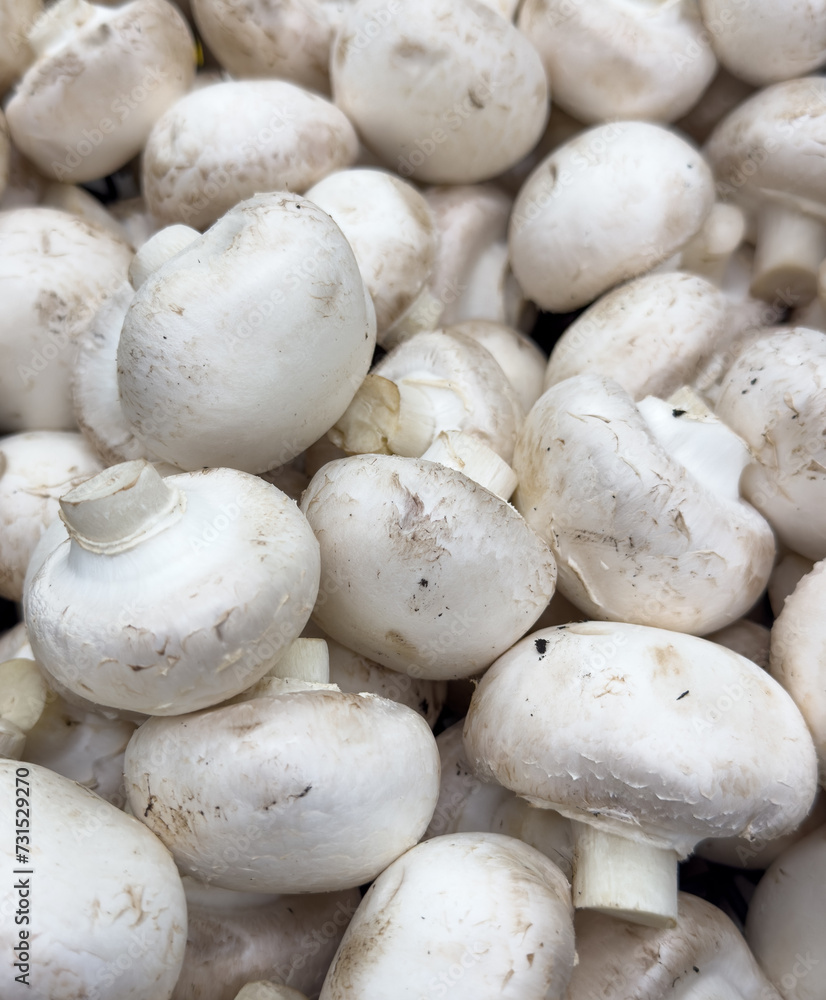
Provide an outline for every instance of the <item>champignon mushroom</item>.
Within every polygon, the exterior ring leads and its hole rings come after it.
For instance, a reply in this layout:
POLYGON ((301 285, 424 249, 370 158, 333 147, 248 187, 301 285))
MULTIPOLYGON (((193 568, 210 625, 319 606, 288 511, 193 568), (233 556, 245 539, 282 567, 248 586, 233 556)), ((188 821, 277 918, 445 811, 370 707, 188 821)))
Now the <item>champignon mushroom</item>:
POLYGON ((742 495, 764 515, 784 544, 799 554, 815 561, 826 557, 826 505, 823 500, 826 483, 826 437, 823 433, 823 415, 826 404, 826 339, 820 331, 785 327, 765 332, 740 352, 723 379, 715 407, 717 414, 746 441, 753 455, 742 476, 742 495))
POLYGON ((334 101, 349 116, 367 146, 403 177, 434 183, 467 184, 492 178, 517 162, 540 138, 548 115, 548 86, 539 56, 528 40, 508 20, 476 0, 423 0, 416 4, 401 4, 366 46, 358 44, 365 31, 386 10, 387 0, 363 0, 346 8, 331 56, 330 69, 334 101))
POLYGON ((302 193, 328 174, 352 164, 357 156, 357 138, 353 127, 341 111, 324 98, 283 80, 243 80, 218 83, 189 93, 158 118, 149 134, 142 158, 142 190, 150 211, 160 222, 185 224, 204 230, 240 202, 260 192, 280 190, 302 193))
POLYGON ((35 658, 57 682, 98 704, 152 714, 179 714, 218 703, 258 681, 300 632, 309 616, 318 588, 318 547, 307 522, 290 499, 258 478, 235 470, 214 469, 162 479, 148 462, 134 461, 113 467, 64 495, 59 502, 65 529, 43 536, 50 548, 36 551, 24 587, 24 611, 35 658))
POLYGON ((74 995, 105 1000, 169 1000, 183 963, 187 921, 184 890, 169 853, 147 828, 80 785, 37 765, 0 760, 0 820, 7 833, 1 849, 5 870, 12 872, 5 898, 15 906, 16 918, 4 920, 0 928, 0 942, 8 958, 0 970, 0 992, 10 997, 27 985, 26 995, 37 1000, 53 1000, 74 995), (49 887, 47 897, 37 887, 49 887))
POLYGON ((350 246, 335 223, 311 202, 284 192, 257 196, 234 207, 204 235, 152 273, 136 293, 125 317, 118 349, 118 384, 124 415, 131 430, 157 456, 183 469, 226 466, 258 474, 285 464, 324 434, 343 414, 367 372, 375 344, 375 313, 350 246))
POLYGON ((325 632, 351 649, 405 674, 433 679, 468 677, 481 671, 532 625, 553 594, 556 572, 549 549, 509 504, 464 474, 432 461, 386 455, 360 455, 329 463, 315 475, 303 497, 301 505, 320 543, 322 572, 320 595, 312 616, 325 632))
POLYGON ((772 612, 775 618, 779 617, 786 600, 794 591, 798 584, 814 567, 814 562, 793 552, 788 552, 777 561, 772 573, 768 586, 768 595, 772 612))
POLYGON ((358 995, 362 1000, 378 1000, 391 994, 400 980, 409 996, 441 995, 443 991, 460 1000, 495 996, 507 1000, 563 1000, 575 958, 572 914, 567 880, 548 858, 514 838, 486 833, 464 833, 435 838, 413 848, 388 867, 373 883, 349 925, 322 988, 319 1000, 344 1000, 358 995))
POLYGON ((738 481, 751 456, 744 442, 711 414, 696 394, 682 391, 668 402, 648 397, 635 407, 629 395, 611 380, 581 374, 552 386, 532 408, 518 437, 513 464, 519 481, 513 502, 531 526, 548 541, 557 559, 561 593, 593 618, 630 622, 701 634, 721 628, 747 613, 765 588, 774 559, 775 539, 766 521, 739 496, 738 481))
POLYGON ((372 879, 423 836, 438 797, 439 761, 435 740, 426 722, 408 707, 371 695, 350 695, 332 690, 304 690, 255 698, 177 718, 148 720, 135 732, 126 751, 124 769, 130 808, 167 844, 182 871, 218 887, 265 893, 317 893, 352 888, 372 879))
POLYGON ((0 663, 0 758, 20 759, 29 733, 35 726, 42 714, 47 700, 48 690, 39 669, 32 659, 16 658, 0 663))
POLYGON ((4 0, 0 5, 0 97, 4 96, 13 83, 22 75, 34 58, 27 36, 32 27, 44 16, 42 0, 4 0))
POLYGON ((463 732, 468 761, 482 780, 498 780, 534 805, 551 808, 574 820, 574 904, 653 926, 673 926, 677 916, 677 864, 703 837, 729 835, 765 838, 791 831, 806 817, 814 798, 817 778, 814 747, 801 714, 783 689, 755 664, 723 647, 692 636, 632 624, 588 622, 534 632, 508 650, 484 675, 473 696, 463 732))
POLYGON ((619 2, 615 0, 597 0, 586 3, 563 0, 527 0, 521 5, 517 23, 541 55, 555 103, 575 118, 588 124, 628 118, 667 123, 681 116, 695 104, 713 76, 718 65, 706 37, 696 4, 690 0, 679 0, 675 3, 619 2))
POLYGON ((663 127, 643 122, 619 122, 592 128, 559 147, 536 168, 520 190, 510 220, 511 265, 515 276, 526 295, 544 309, 562 313, 586 304, 621 281, 641 275, 672 257, 697 234, 715 202, 712 172, 696 148, 663 127))
POLYGON ((13 601, 21 601, 25 573, 36 544, 46 527, 59 516, 58 497, 86 479, 102 470, 101 463, 86 441, 77 433, 40 431, 0 438, 0 596, 13 601))
POLYGON ((177 99, 186 93, 194 79, 194 40, 178 8, 164 0, 136 0, 119 7, 96 6, 83 0, 59 0, 27 36, 38 57, 20 82, 5 110, 14 143, 46 177, 76 183, 93 180, 114 172, 140 152, 156 119, 177 99))

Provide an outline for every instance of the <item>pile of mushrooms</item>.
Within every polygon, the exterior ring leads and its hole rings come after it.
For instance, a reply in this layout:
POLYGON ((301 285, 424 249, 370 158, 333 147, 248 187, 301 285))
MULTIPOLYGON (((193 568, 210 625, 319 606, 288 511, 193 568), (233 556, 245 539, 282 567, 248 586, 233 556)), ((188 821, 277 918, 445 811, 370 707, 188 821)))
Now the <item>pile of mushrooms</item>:
POLYGON ((0 613, 0 838, 5 864, 0 994, 59 1000, 419 1000, 700 1000, 826 1000, 822 930, 826 886, 826 148, 826 2, 588 0, 197 0, 0 0, 0 613), (740 870, 737 906, 701 900, 688 872, 740 870))

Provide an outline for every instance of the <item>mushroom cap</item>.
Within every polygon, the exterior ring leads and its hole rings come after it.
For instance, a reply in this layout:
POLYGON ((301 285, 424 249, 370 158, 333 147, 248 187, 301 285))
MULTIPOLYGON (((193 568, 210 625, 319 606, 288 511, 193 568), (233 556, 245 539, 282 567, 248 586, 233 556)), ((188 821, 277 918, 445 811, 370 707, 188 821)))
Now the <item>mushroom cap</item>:
POLYGON ((326 99, 283 80, 244 80, 219 83, 193 91, 174 104, 156 121, 148 137, 142 160, 142 189, 150 212, 164 223, 180 222, 203 230, 239 203, 262 191, 289 191, 301 193, 330 173, 346 167, 356 159, 358 142, 354 129, 343 113, 326 99))
POLYGON ((778 83, 761 90, 741 103, 716 126, 704 148, 723 192, 754 205, 769 201, 793 207, 826 221, 826 151, 822 142, 826 129, 826 77, 810 76, 778 83))
POLYGON ((811 572, 801 579, 793 593, 787 597, 784 605, 772 628, 769 672, 782 685, 794 700, 807 722, 817 750, 822 784, 826 784, 826 625, 822 611, 826 605, 826 559, 817 563, 811 572))
POLYGON ((588 910, 577 911, 575 922, 578 961, 565 1000, 624 1000, 632 995, 635 1000, 667 1000, 682 997, 735 997, 739 1000, 781 1000, 760 969, 736 926, 721 910, 701 898, 683 892, 679 894, 677 925, 672 928, 652 928, 588 910))
POLYGON ((269 979, 282 982, 311 996, 317 996, 342 935, 361 899, 358 890, 321 894, 268 896, 260 893, 242 893, 199 884, 185 876, 183 881, 187 896, 188 934, 183 966, 171 1000, 192 1000, 193 996, 214 1000, 235 1000, 236 993, 246 983, 256 979, 269 979))
POLYGON ((575 959, 571 900, 568 883, 556 865, 536 850, 512 838, 488 833, 463 833, 434 838, 413 848, 388 867, 370 887, 348 928, 322 988, 320 1000, 343 1000, 354 996, 374 1000, 392 995, 409 1000, 430 994, 439 995, 444 986, 456 1000, 495 996, 507 1000, 562 1000, 575 959))
POLYGON ((743 618, 720 630, 706 635, 707 640, 715 642, 740 654, 764 669, 768 669, 771 634, 771 629, 756 622, 743 618))
POLYGON ((359 455, 329 463, 315 475, 302 499, 302 507, 321 545, 322 583, 312 618, 330 635, 344 645, 384 665, 416 677, 443 679, 471 676, 488 665, 531 626, 547 604, 554 589, 556 572, 548 547, 525 523, 514 508, 460 473, 428 460, 379 455, 359 455))
POLYGON ((816 789, 816 762, 812 741, 800 712, 782 688, 754 663, 723 647, 692 636, 632 624, 589 622, 534 631, 496 661, 477 685, 466 720, 464 737, 469 763, 483 780, 497 780, 531 802, 628 839, 687 855, 702 838, 735 834, 753 839, 777 836, 795 828, 808 814, 816 789))
POLYGON ((183 469, 227 466, 258 474, 285 464, 319 438, 343 414, 367 372, 375 344, 375 314, 350 246, 335 223, 311 202, 285 192, 257 196, 233 208, 203 236, 157 269, 138 290, 125 318, 118 351, 118 382, 124 413, 132 429, 156 455, 183 469))
POLYGON ((710 40, 718 59, 735 76, 759 87, 810 73, 826 61, 826 2, 822 0, 794 0, 781 6, 770 0, 749 0, 748 4, 732 4, 727 0, 699 0, 700 12, 710 31, 710 40))
POLYGON ((692 381, 700 367, 725 338, 728 325, 728 303, 723 293, 710 282, 698 276, 678 272, 646 274, 606 293, 568 326, 554 346, 545 373, 544 388, 549 387, 572 376, 588 372, 613 378, 636 400, 652 395, 663 398, 692 381))
POLYGON ((25 573, 36 544, 48 525, 58 517, 58 498, 85 479, 101 471, 102 465, 89 444, 80 434, 69 432, 34 431, 0 438, 0 596, 13 601, 21 601, 25 573))
POLYGON ((669 123, 682 115, 696 103, 714 75, 717 65, 694 0, 679 0, 675 3, 624 2, 620 0, 602 0, 573 4, 568 0, 525 0, 520 9, 517 24, 535 46, 542 59, 555 102, 568 113, 586 124, 626 118, 669 123))
POLYGON ((126 276, 132 253, 130 246, 103 229, 64 212, 46 208, 23 208, 0 213, 0 300, 4 304, 0 321, 0 428, 9 431, 74 429, 69 380, 78 340, 107 296, 114 292, 126 276))
POLYGON ((438 233, 433 216, 425 199, 412 185, 387 172, 373 169, 352 169, 331 174, 313 185, 305 196, 333 218, 351 245, 361 273, 375 305, 379 338, 412 304, 424 286, 433 269, 438 243, 438 233))
POLYGON ((368 882, 423 836, 438 797, 439 761, 435 740, 426 722, 408 707, 371 695, 350 695, 328 690, 307 691, 259 698, 175 719, 152 719, 138 729, 127 747, 124 768, 130 807, 168 846, 181 870, 219 887, 259 892, 298 893, 332 892, 368 882))
POLYGON ((548 113, 548 86, 538 53, 512 23, 477 0, 422 0, 415 4, 400 4, 392 16, 387 17, 387 0, 361 0, 346 10, 333 48, 330 67, 334 100, 354 123, 366 145, 404 177, 432 183, 467 184, 492 178, 512 166, 533 147, 543 132, 548 113), (381 14, 385 22, 375 37, 367 37, 368 24, 380 23, 381 14))
MULTIPOLYGON (((513 503, 531 525, 551 546, 557 559, 560 591, 592 618, 625 621, 702 634, 724 627, 747 612, 766 587, 774 557, 774 538, 768 525, 749 504, 719 494, 706 486, 662 445, 627 393, 611 380, 582 374, 551 387, 532 408, 518 437, 513 464, 519 480, 513 503)), ((687 412, 676 408, 670 412, 676 421, 687 412)))
POLYGON ((745 469, 741 480, 743 495, 764 515, 786 547, 814 561, 826 557, 826 505, 822 502, 826 483, 826 436, 823 432, 823 414, 826 407, 826 339, 821 331, 783 327, 755 340, 741 351, 724 377, 716 405, 716 413, 748 443, 755 460, 745 469))
POLYGON ((59 684, 98 704, 152 714, 180 714, 218 703, 255 683, 303 628, 317 594, 319 566, 318 547, 307 522, 291 499, 257 477, 227 469, 168 477, 164 482, 182 495, 186 506, 179 520, 124 551, 98 554, 55 532, 51 550, 26 581, 23 606, 35 659, 59 684))
POLYGON ((36 23, 43 9, 43 0, 4 0, 0 5, 0 97, 4 96, 6 92, 23 73, 35 57, 27 39, 27 34, 31 26, 36 23))
POLYGON ((28 69, 5 109, 14 143, 45 176, 76 184, 104 177, 124 165, 140 152, 156 119, 191 87, 195 74, 194 41, 184 18, 175 5, 162 0, 134 0, 119 7, 90 7, 91 17, 59 47, 46 52, 28 69))
POLYGON ((755 957, 766 974, 782 993, 784 1000, 819 1000, 823 995, 822 964, 826 958, 822 931, 826 917, 826 892, 826 824, 790 847, 770 866, 757 886, 749 907, 745 929, 746 939, 755 957))
POLYGON ((515 277, 527 296, 544 309, 562 313, 586 304, 621 281, 643 274, 674 255, 699 231, 714 202, 713 174, 699 152, 689 143, 663 127, 643 122, 616 122, 587 130, 559 147, 539 164, 520 190, 510 220, 511 263, 515 277))
MULTIPOLYGON (((80 996, 111 1000, 169 1000, 181 968, 186 940, 187 914, 183 886, 167 849, 145 826, 80 785, 35 764, 19 765, 18 761, 0 760, 1 818, 5 829, 14 829, 14 804, 20 795, 31 810, 31 842, 27 852, 33 873, 10 876, 6 899, 22 900, 22 890, 12 889, 12 878, 27 882, 32 906, 24 907, 31 921, 3 920, 0 939, 7 956, 26 930, 32 942, 31 985, 26 995, 39 1000, 67 1000, 80 996), (49 895, 38 904, 38 885, 47 886, 49 895)), ((14 977, 21 973, 8 960, 0 970, 0 991, 10 997, 21 987, 14 977)), ((6 837, 1 851, 6 870, 21 867, 14 859, 14 837, 6 837)))

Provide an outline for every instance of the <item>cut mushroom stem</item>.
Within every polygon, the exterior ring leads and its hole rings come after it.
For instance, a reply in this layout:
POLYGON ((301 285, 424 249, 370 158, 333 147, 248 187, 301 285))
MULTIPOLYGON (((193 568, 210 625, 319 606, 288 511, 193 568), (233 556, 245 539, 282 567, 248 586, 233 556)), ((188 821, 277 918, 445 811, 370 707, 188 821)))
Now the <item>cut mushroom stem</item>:
POLYGON ((457 431, 442 431, 421 456, 424 459, 437 462, 463 474, 507 502, 517 486, 517 478, 513 469, 492 449, 477 437, 468 433, 457 431))
POLYGON ((284 656, 279 659, 267 676, 288 679, 294 679, 319 684, 329 684, 330 677, 328 647, 325 640, 314 638, 298 638, 290 646, 284 656))
POLYGON ((733 500, 740 500, 739 482, 742 471, 751 461, 751 455, 745 442, 713 413, 698 394, 689 387, 683 387, 666 400, 648 397, 636 404, 649 429, 659 443, 703 485, 718 496, 733 500))
POLYGON ((201 237, 201 233, 191 227, 181 224, 176 224, 165 228, 156 233, 138 249, 129 267, 128 275, 130 283, 135 290, 139 289, 149 276, 167 261, 201 237))
POLYGON ((575 907, 592 909, 619 918, 654 927, 675 927, 677 918, 678 856, 675 851, 633 841, 574 820, 573 827, 575 844, 573 874, 573 899, 575 907))
POLYGON ((826 257, 826 223, 783 205, 768 205, 760 212, 753 276, 750 290, 753 296, 769 301, 775 300, 780 292, 802 303, 809 302, 816 295, 819 267, 826 257))
POLYGON ((184 497, 176 488, 164 480, 152 466, 140 459, 116 466, 94 477, 67 493, 60 499, 61 517, 73 539, 85 549, 93 552, 111 554, 126 551, 177 522, 186 507, 184 497))

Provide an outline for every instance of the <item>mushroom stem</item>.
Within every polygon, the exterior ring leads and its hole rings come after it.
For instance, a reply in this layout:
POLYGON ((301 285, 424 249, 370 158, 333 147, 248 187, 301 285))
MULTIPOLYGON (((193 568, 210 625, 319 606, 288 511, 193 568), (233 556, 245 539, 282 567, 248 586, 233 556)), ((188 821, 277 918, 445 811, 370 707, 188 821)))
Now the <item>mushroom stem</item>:
POLYGON ((165 228, 156 233, 138 249, 129 267, 128 276, 132 287, 137 291, 150 275, 165 263, 200 237, 201 233, 187 225, 177 224, 165 228))
POLYGON ((266 677, 290 678, 312 683, 329 684, 330 677, 328 648, 325 640, 316 638, 297 638, 292 643, 267 674, 266 677))
POLYGON ((681 464, 701 483, 719 497, 735 500, 741 499, 739 485, 742 470, 751 462, 751 455, 745 442, 713 413, 698 394, 689 387, 683 387, 665 401, 649 396, 639 402, 637 406, 651 433, 669 454, 681 464))
POLYGON ((817 288, 818 269, 826 256, 826 223, 783 205, 768 205, 761 211, 758 221, 758 230, 751 293, 755 297, 773 302, 782 293, 783 301, 793 301, 798 305, 805 305, 814 298, 817 288))
POLYGON ((745 234, 746 222, 743 211, 736 205, 716 202, 697 235, 683 248, 680 257, 680 269, 702 276, 720 287, 723 281, 727 265, 732 255, 742 242, 745 234))
POLYGON ((95 15, 95 7, 84 0, 59 0, 54 5, 47 9, 43 15, 36 20, 28 33, 28 43, 38 59, 52 50, 60 47, 74 35, 78 29, 95 15))
POLYGON ((676 925, 678 900, 678 857, 675 851, 639 843, 574 820, 573 902, 576 908, 592 909, 622 919, 652 927, 672 927, 676 925))
POLYGON ((61 517, 74 541, 87 550, 98 553, 113 554, 128 550, 178 521, 185 508, 185 499, 182 493, 160 476, 153 466, 141 459, 115 466, 86 481, 60 498, 61 517))
POLYGON ((424 459, 437 462, 463 474, 507 502, 518 484, 515 472, 495 451, 474 435, 458 431, 442 431, 420 457, 424 459))

